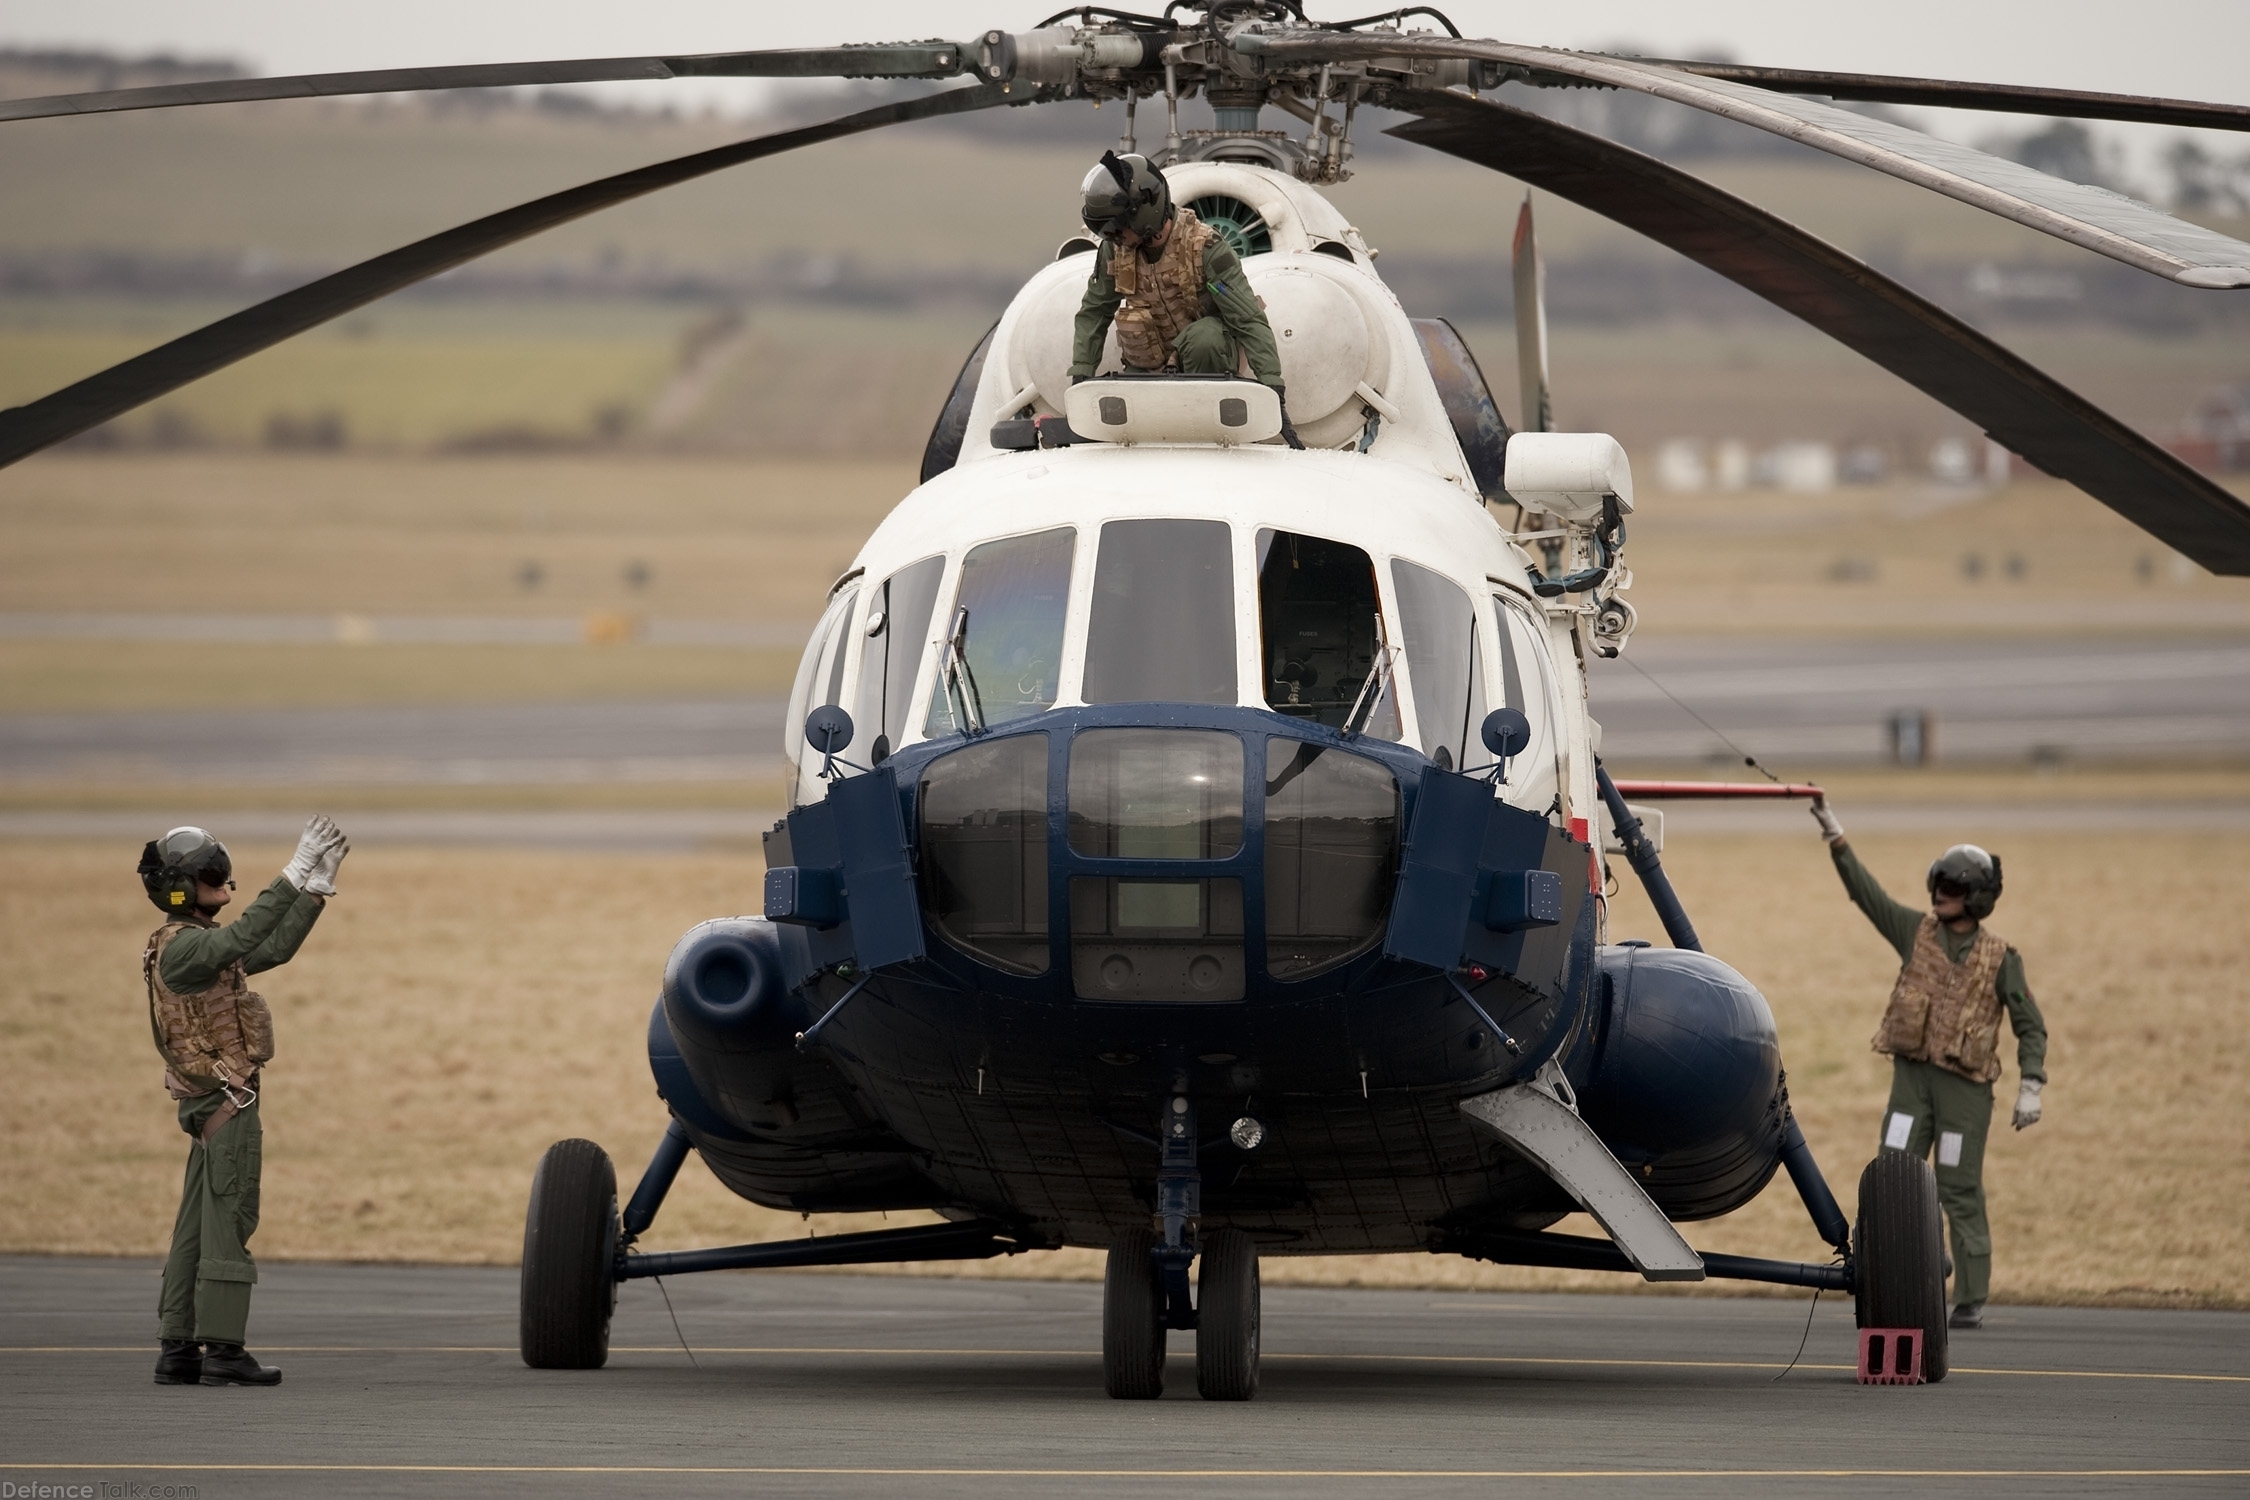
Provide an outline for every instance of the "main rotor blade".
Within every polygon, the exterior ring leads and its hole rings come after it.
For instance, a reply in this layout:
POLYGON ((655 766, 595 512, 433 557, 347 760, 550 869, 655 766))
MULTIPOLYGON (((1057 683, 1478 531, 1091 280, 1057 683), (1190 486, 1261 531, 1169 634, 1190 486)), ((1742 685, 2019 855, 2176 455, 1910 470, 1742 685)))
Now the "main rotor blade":
POLYGON ((2250 131, 2250 106, 2122 94, 1881 75, 1790 69, 1675 59, 1636 59, 1659 67, 1790 94, 1806 94, 1856 101, 2148 123, 2183 127, 2250 131))
POLYGON ((1454 94, 1424 92, 1400 97, 1399 105, 1422 116, 1387 132, 1509 175, 1616 221, 1718 272, 1831 336, 1975 423, 1993 439, 2054 477, 2067 480, 2214 573, 2250 576, 2250 506, 2165 450, 1950 314, 1819 238, 1678 168, 1535 114, 1454 94))
POLYGON ((646 194, 753 160, 899 123, 981 109, 1010 101, 1033 102, 1032 91, 1015 85, 959 88, 646 166, 529 202, 420 240, 267 300, 21 407, 0 411, 0 468, 206 375, 393 292, 551 228, 646 194))
POLYGON ((1329 39, 1271 39, 1260 50, 1280 59, 1463 58, 1501 63, 1532 72, 1641 92, 1765 130, 1872 168, 2185 285, 2207 289, 2250 288, 2250 245, 2107 190, 2066 181, 2032 168, 1884 121, 1767 89, 1633 60, 1487 41, 1444 38, 1354 36, 1329 39))
POLYGON ((0 121, 261 100, 606 81, 658 80, 689 76, 891 78, 943 78, 961 73, 962 49, 949 41, 687 55, 441 66, 209 81, 0 101, 0 121))
POLYGON ((1537 244, 1531 198, 1527 191, 1519 213, 1511 244, 1513 307, 1519 376, 1520 430, 1546 433, 1554 430, 1549 370, 1544 261, 1537 244))

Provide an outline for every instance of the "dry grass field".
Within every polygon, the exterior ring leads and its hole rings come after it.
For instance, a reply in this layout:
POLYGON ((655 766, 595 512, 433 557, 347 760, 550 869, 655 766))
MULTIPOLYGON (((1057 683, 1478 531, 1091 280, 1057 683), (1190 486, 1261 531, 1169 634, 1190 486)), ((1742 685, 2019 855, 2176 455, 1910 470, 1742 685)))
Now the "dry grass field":
POLYGON ((0 475, 0 606, 10 610, 547 616, 621 610, 671 618, 809 622, 869 531, 915 482, 910 464, 679 459, 628 455, 462 458, 209 454, 113 457, 40 456, 0 475), (631 588, 626 570, 638 563, 646 582, 631 588), (527 563, 539 573, 534 587, 523 582, 527 563))
MULTIPOLYGON (((664 1124, 642 1056, 642 1032, 664 954, 692 920, 755 905, 761 865, 754 854, 668 858, 515 854, 368 849, 354 857, 340 897, 297 962, 261 983, 277 1014, 280 1052, 269 1076, 265 1221, 256 1246, 266 1256, 509 1263, 516 1255, 529 1172, 548 1141, 585 1134, 636 1173, 664 1124)), ((2011 1300, 2250 1306, 2250 1072, 2250 977, 2240 965, 2239 919, 2250 880, 2224 844, 2167 833, 2147 836, 2014 836, 2004 843, 2012 879, 1997 927, 2022 947, 2053 1034, 2047 1121, 2025 1134, 1995 1131, 1988 1173, 1997 1246, 1995 1297, 2011 1300)), ((134 961, 152 917, 133 886, 129 850, 15 842, 0 907, 0 1032, 14 1077, 13 1107, 0 1122, 0 1250, 150 1254, 165 1243, 184 1145, 158 1083, 134 961)), ((1817 838, 1676 839, 1669 860, 1708 944, 1759 983, 1776 1010, 1799 1117, 1847 1208, 1880 1115, 1888 1066, 1864 1045, 1894 969, 1887 950, 1843 899, 1817 838)), ((1271 1279, 1364 1284, 1625 1286, 1617 1278, 1495 1269, 1452 1259, 1408 1256, 1275 1261, 1271 1279)), ((691 1163, 649 1242, 665 1248, 806 1233, 796 1216, 742 1204, 691 1163)), ((1690 1232, 1703 1248, 1812 1259, 1824 1253, 1783 1178, 1745 1210, 1690 1232)), ((1929 839, 1865 838, 1861 849, 1896 891, 1911 890, 1929 839)), ((1093 1252, 1066 1252, 967 1268, 970 1275, 1095 1275, 1093 1252)), ((1615 904, 1613 936, 1654 935, 1655 924, 1630 892, 1615 904)), ((284 850, 243 849, 246 873, 278 866, 284 850)), ((820 1218, 818 1233, 866 1226, 857 1220, 820 1218)))

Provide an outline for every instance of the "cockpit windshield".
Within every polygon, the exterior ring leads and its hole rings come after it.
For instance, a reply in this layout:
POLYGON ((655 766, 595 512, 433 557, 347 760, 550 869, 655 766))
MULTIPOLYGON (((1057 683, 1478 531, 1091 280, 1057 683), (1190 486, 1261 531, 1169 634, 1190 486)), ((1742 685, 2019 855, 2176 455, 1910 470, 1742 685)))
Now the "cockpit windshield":
POLYGON ((1345 727, 1356 706, 1367 734, 1397 740, 1401 731, 1382 626, 1375 566, 1365 550, 1326 539, 1263 529, 1258 533, 1259 599, 1265 699, 1276 712, 1333 727, 1345 727))
POLYGON ((1229 527, 1222 521, 1162 518, 1109 521, 1101 529, 1088 631, 1082 697, 1088 704, 1157 701, 1228 705, 1237 701, 1234 587, 1229 527))
POLYGON ((1075 530, 1064 527, 985 543, 971 549, 964 558, 950 621, 948 655, 931 699, 924 733, 995 727, 1039 713, 1056 702, 1075 530))
POLYGON ((1444 768, 1461 768, 1470 764, 1472 747, 1479 752, 1475 758, 1488 761, 1477 735, 1485 711, 1477 664, 1476 612, 1467 592, 1437 572, 1399 557, 1391 565, 1402 629, 1404 653, 1423 753, 1444 768))
POLYGON ((903 739, 916 674, 920 667, 946 559, 942 555, 926 558, 894 573, 875 590, 868 612, 855 718, 861 747, 871 763, 880 763, 903 739))

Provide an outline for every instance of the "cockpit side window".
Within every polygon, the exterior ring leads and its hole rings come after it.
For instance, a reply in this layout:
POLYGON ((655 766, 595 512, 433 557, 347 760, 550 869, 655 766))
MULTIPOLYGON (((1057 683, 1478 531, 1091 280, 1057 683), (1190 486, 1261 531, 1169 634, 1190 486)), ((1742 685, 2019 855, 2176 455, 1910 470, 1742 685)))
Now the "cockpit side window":
POLYGON ((959 644, 958 692, 941 679, 932 693, 924 733, 937 734, 973 726, 995 727, 1042 712, 1056 701, 1075 534, 1074 528, 1062 527, 981 544, 965 554, 953 606, 942 626, 959 644))
MULTIPOLYGON (((1553 717, 1560 699, 1542 629, 1528 606, 1506 593, 1493 595, 1498 632, 1502 702, 1525 713, 1531 727, 1531 743, 1509 763, 1507 800, 1520 807, 1543 808, 1551 798, 1560 781, 1559 746, 1553 717)), ((1490 757, 1478 741, 1471 768, 1490 765, 1490 757)))
POLYGON ((844 627, 851 617, 860 591, 854 587, 839 591, 829 603, 808 642, 795 678, 784 725, 784 746, 794 806, 804 758, 803 722, 813 707, 838 702, 849 641, 844 627))
POLYGON ((1257 539, 1262 668, 1266 703, 1278 713, 1342 728, 1365 693, 1374 697, 1372 707, 1362 706, 1364 729, 1372 736, 1396 741, 1402 732, 1387 655, 1375 566, 1366 551, 1343 543, 1275 530, 1260 530, 1257 539))
POLYGON ((1470 747, 1482 745, 1478 735, 1484 715, 1484 697, 1477 667, 1477 631, 1474 605, 1465 591, 1435 571, 1403 559, 1392 559, 1392 575, 1397 594, 1407 672, 1411 688, 1420 743, 1425 754, 1442 767, 1459 768, 1468 764, 1470 747))
POLYGON ((1236 703, 1236 637, 1230 529, 1225 522, 1189 519, 1112 520, 1101 528, 1088 629, 1082 697, 1089 704, 1129 702, 1236 703))
POLYGON ((854 719, 857 730, 853 747, 875 765, 886 759, 905 733, 917 673, 929 634, 945 560, 942 555, 924 559, 896 572, 874 589, 864 629, 866 635, 854 719))

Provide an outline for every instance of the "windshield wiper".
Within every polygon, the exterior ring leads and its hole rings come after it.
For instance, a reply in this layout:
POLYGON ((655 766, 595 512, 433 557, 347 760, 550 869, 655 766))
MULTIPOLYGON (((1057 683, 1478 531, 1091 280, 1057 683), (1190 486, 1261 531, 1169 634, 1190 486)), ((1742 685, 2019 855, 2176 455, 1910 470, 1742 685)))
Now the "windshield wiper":
POLYGON ((1379 705, 1388 688, 1392 669, 1390 649, 1387 642, 1378 638, 1369 671, 1362 683, 1341 731, 1346 737, 1358 734, 1379 705))
POLYGON ((960 606, 956 611, 946 645, 945 680, 951 709, 956 723, 972 736, 985 732, 985 715, 980 692, 966 653, 969 625, 969 610, 960 606))

